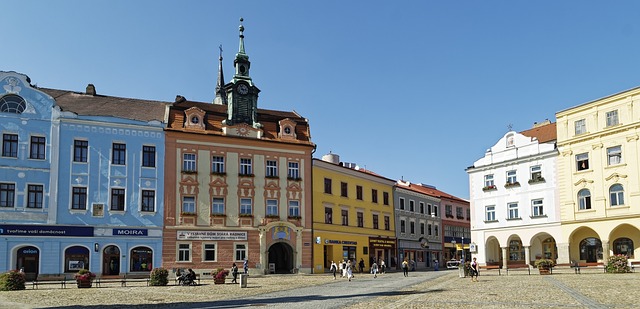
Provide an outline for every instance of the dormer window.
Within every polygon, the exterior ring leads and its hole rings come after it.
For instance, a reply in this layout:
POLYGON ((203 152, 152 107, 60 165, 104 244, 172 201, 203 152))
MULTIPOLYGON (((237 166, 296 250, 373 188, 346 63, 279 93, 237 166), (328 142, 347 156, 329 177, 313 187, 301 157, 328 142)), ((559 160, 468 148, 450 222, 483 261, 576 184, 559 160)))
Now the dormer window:
POLYGON ((23 113, 26 108, 26 102, 23 98, 18 95, 12 94, 8 94, 0 98, 0 112, 13 113, 19 114, 23 113))
POLYGON ((291 133, 291 128, 288 126, 287 125, 284 129, 284 133, 288 135, 292 134, 291 133))
POLYGON ((295 133, 296 122, 292 120, 287 118, 280 121, 279 122, 280 132, 278 133, 278 137, 282 139, 296 139, 297 137, 295 133))
POLYGON ((198 124, 200 121, 199 117, 195 116, 194 115, 191 119, 191 123, 194 124, 198 124))
POLYGON ((196 107, 192 107, 185 111, 185 120, 184 127, 188 129, 205 130, 205 121, 204 121, 206 113, 202 110, 196 107))

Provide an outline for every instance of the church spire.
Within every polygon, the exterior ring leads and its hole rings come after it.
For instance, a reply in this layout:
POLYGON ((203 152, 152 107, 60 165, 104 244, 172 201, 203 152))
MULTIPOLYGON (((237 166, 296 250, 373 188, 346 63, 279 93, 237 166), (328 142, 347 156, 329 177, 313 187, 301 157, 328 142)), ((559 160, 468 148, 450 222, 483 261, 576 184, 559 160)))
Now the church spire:
POLYGON ((235 71, 234 79, 238 79, 251 80, 249 73, 250 65, 249 56, 245 53, 244 38, 244 27, 242 23, 244 18, 240 18, 239 35, 239 50, 235 57, 234 61, 235 71))
POLYGON ((224 86, 224 78, 222 62, 223 59, 222 54, 223 48, 222 50, 222 45, 219 46, 220 51, 219 60, 219 66, 218 77, 215 92, 215 97, 213 103, 216 104, 223 105, 227 105, 227 95, 224 86))

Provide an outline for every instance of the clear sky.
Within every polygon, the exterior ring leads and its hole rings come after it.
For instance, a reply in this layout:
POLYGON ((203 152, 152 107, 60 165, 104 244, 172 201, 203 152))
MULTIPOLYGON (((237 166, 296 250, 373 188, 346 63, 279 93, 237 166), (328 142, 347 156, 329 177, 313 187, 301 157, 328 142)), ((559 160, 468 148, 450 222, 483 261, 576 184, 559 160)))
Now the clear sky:
POLYGON ((92 82, 99 94, 172 102, 179 93, 191 101, 212 102, 218 70, 218 46, 222 44, 226 82, 233 76, 233 59, 238 49, 239 18, 244 17, 246 51, 252 63, 251 76, 260 90, 259 108, 297 112, 309 120, 318 158, 330 151, 340 155, 341 161, 353 162, 386 177, 430 184, 460 198, 469 198, 466 170, 506 133, 510 124, 518 132, 546 119, 555 120, 555 112, 640 85, 640 1, 356 1, 334 0, 310 1, 122 1, 1 1, 3 27, 0 44, 0 70, 25 73, 40 87, 81 91, 92 82))

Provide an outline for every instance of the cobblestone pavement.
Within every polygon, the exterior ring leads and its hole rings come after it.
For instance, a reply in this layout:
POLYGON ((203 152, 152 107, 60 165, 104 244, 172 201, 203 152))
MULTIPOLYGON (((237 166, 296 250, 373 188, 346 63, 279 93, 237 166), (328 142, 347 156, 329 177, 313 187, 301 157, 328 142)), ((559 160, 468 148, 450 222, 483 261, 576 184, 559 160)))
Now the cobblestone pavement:
POLYGON ((587 272, 577 275, 570 271, 555 271, 553 275, 541 276, 534 269, 530 275, 525 272, 511 272, 508 276, 492 270, 481 273, 479 282, 471 282, 470 278, 459 278, 457 271, 421 272, 411 272, 407 279, 400 273, 388 273, 375 279, 369 274, 359 274, 350 282, 345 279, 334 280, 330 275, 277 275, 249 277, 247 289, 234 284, 214 285, 212 280, 203 280, 202 285, 195 287, 169 286, 163 287, 147 287, 145 283, 135 283, 131 286, 121 287, 116 283, 102 288, 78 289, 71 283, 65 290, 51 284, 35 290, 28 286, 27 290, 0 292, 0 308, 105 308, 109 309, 122 308, 140 309, 145 308, 235 308, 250 307, 327 308, 459 308, 637 308, 637 288, 640 284, 640 273, 624 274, 604 274, 600 271, 587 272))

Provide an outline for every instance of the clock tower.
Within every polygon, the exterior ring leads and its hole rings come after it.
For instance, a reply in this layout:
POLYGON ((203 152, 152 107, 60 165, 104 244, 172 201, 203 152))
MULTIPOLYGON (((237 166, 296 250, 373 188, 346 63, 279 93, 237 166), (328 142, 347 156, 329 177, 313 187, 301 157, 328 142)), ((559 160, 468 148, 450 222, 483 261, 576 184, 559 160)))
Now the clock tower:
POLYGON ((232 81, 224 86, 227 97, 228 106, 227 110, 227 119, 222 123, 228 126, 240 124, 246 124, 256 129, 263 127, 257 120, 257 104, 259 89, 254 85, 249 73, 250 69, 250 65, 249 56, 245 53, 244 42, 244 27, 242 24, 243 20, 241 17, 240 21, 239 32, 240 43, 239 44, 239 50, 235 57, 234 62, 235 71, 232 81))

